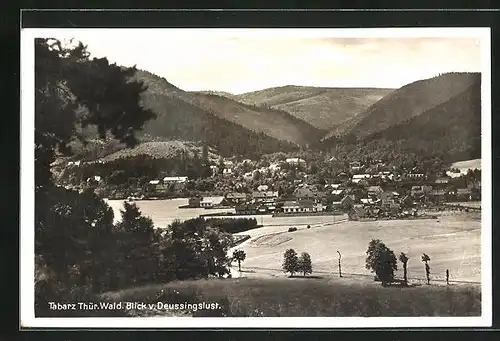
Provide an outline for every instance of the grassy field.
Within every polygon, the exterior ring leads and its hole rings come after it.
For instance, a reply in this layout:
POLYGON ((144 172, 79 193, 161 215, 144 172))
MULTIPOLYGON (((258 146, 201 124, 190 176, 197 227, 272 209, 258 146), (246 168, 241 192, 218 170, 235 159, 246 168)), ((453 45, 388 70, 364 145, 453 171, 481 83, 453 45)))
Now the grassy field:
POLYGON ((297 278, 265 279, 259 278, 244 278, 229 280, 217 280, 217 279, 175 282, 164 285, 155 285, 105 294, 102 298, 109 301, 122 302, 141 302, 154 304, 151 309, 126 311, 127 316, 217 316, 240 317, 262 317, 327 316, 331 317, 352 316, 374 317, 379 316, 397 317, 422 316, 480 316, 481 296, 479 287, 458 285, 442 286, 429 286, 425 285, 405 288, 384 288, 372 281, 332 278, 297 278), (196 303, 218 304, 217 309, 184 309, 168 310, 158 306, 158 302, 173 304, 196 303))
POLYGON ((477 208, 481 208, 481 201, 470 201, 468 202, 457 202, 447 203, 450 205, 459 205, 465 207, 477 208))
MULTIPOLYGON (((241 268, 250 277, 283 277, 281 266, 283 259, 283 254, 286 249, 292 248, 299 252, 310 252, 313 264, 313 274, 323 275, 328 274, 338 274, 338 260, 337 249, 342 255, 342 268, 344 273, 368 276, 372 275, 365 267, 366 252, 367 246, 371 239, 380 239, 398 255, 404 251, 410 258, 408 265, 408 275, 411 281, 420 282, 425 276, 425 270, 420 258, 425 251, 430 257, 431 281, 444 281, 446 268, 450 270, 450 281, 480 282, 481 276, 480 220, 478 214, 455 213, 448 215, 444 213, 434 220, 399 220, 362 222, 348 221, 335 224, 325 224, 311 225, 311 229, 301 226, 297 232, 288 232, 282 227, 265 227, 251 231, 252 237, 236 248, 245 250, 247 256, 241 268)), ((401 264, 398 264, 397 276, 402 276, 401 264)))
POLYGON ((450 168, 456 168, 465 173, 470 169, 481 169, 481 159, 471 159, 473 160, 460 161, 453 163, 450 168))

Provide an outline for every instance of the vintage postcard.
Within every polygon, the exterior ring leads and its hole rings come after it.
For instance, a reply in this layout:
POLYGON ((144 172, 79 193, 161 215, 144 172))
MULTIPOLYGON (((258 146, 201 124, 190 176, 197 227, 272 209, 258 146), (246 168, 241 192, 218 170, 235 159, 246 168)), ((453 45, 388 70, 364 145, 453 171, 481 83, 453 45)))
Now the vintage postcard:
POLYGON ((21 327, 119 327, 212 328, 219 327, 332 328, 383 327, 475 327, 491 325, 491 182, 490 33, 488 28, 387 28, 377 29, 31 29, 22 30, 21 289, 21 327))

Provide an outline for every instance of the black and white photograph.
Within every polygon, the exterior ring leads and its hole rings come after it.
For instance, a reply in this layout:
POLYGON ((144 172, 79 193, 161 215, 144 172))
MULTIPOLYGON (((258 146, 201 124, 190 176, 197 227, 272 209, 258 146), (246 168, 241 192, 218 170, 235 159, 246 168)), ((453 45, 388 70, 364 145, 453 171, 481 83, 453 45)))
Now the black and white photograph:
POLYGON ((364 29, 22 29, 21 206, 21 327, 247 327, 478 327, 491 325, 491 180, 490 33, 488 28, 376 28, 364 29))

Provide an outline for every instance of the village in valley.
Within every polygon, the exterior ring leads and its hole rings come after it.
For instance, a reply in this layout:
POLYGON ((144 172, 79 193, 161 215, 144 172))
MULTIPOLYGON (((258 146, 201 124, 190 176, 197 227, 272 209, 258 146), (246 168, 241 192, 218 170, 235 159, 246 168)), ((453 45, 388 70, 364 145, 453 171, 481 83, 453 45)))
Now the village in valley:
MULTIPOLYGON (((201 192, 189 197, 188 203, 179 208, 227 209, 233 208, 235 212, 211 213, 206 216, 248 215, 299 216, 348 214, 350 219, 356 220, 366 218, 418 218, 425 212, 447 208, 471 211, 480 210, 480 206, 465 203, 481 201, 480 160, 476 160, 476 168, 462 169, 452 168, 435 173, 416 167, 408 169, 396 169, 387 165, 381 159, 365 163, 357 161, 341 163, 334 157, 329 157, 324 163, 336 165, 338 171, 328 181, 310 173, 311 168, 307 161, 299 157, 287 157, 280 155, 275 162, 227 159, 222 159, 210 166, 211 174, 209 179, 215 183, 213 192, 201 192), (226 188, 221 192, 219 188, 226 188)), ((196 181, 186 176, 166 176, 160 179, 150 179, 140 188, 127 187, 128 192, 118 191, 112 193, 113 199, 130 200, 155 200, 176 197, 185 197, 196 181)), ((91 187, 97 190, 106 186, 106 179, 96 174, 83 182, 82 187, 91 187)), ((75 162, 69 165, 75 167, 75 162)))

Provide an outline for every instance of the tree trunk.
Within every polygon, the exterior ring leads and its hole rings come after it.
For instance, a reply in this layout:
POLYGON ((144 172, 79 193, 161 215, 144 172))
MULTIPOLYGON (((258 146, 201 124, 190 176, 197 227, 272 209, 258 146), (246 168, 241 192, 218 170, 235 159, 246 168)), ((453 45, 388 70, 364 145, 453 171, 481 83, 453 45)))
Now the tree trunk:
POLYGON ((405 264, 407 263, 403 264, 404 276, 404 283, 406 287, 408 285, 407 278, 407 264, 405 264))
POLYGON ((238 265, 240 273, 241 271, 241 262, 242 261, 238 260, 238 265))

